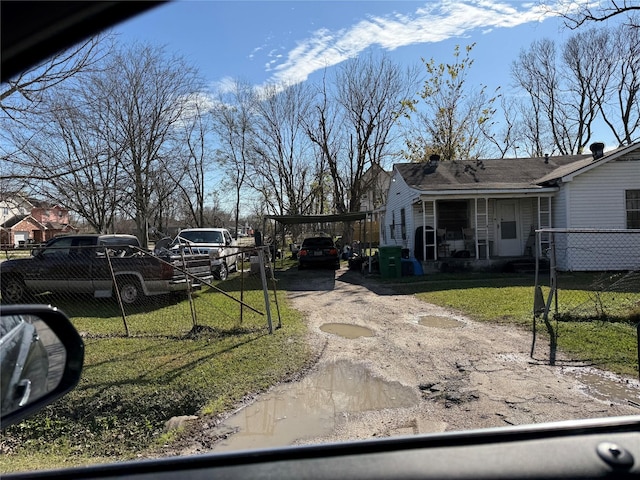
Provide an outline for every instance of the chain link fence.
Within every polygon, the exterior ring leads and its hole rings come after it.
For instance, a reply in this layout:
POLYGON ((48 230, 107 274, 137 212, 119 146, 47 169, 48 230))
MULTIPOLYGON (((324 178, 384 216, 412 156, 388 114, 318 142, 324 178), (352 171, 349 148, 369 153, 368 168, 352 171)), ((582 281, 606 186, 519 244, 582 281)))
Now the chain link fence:
POLYGON ((536 274, 533 316, 533 342, 531 351, 533 355, 536 338, 537 320, 542 319, 550 338, 550 363, 554 365, 560 322, 618 322, 634 325, 639 335, 638 351, 640 352, 640 230, 555 229, 536 230, 536 274))
POLYGON ((53 305, 81 323, 97 319, 109 321, 99 323, 102 333, 91 328, 92 334, 135 336, 153 335, 180 336, 196 334, 202 331, 267 330, 271 333, 281 324, 275 280, 269 262, 269 250, 265 247, 240 247, 235 255, 220 257, 190 254, 182 250, 171 252, 149 252, 136 247, 79 246, 34 250, 31 254, 19 251, 7 252, 0 266, 1 303, 36 303, 53 305), (230 272, 225 280, 220 279, 220 265, 223 261, 230 272))

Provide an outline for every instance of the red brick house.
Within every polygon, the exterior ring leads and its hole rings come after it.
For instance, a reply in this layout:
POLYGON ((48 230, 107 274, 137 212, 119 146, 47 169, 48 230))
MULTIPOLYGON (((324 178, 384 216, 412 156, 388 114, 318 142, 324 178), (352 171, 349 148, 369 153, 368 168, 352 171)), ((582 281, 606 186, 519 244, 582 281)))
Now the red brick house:
POLYGON ((68 210, 58 205, 51 206, 38 202, 32 201, 32 207, 29 214, 17 214, 5 221, 0 226, 0 242, 3 246, 18 247, 22 245, 43 243, 54 237, 62 234, 77 233, 78 229, 69 224, 69 214, 68 210))

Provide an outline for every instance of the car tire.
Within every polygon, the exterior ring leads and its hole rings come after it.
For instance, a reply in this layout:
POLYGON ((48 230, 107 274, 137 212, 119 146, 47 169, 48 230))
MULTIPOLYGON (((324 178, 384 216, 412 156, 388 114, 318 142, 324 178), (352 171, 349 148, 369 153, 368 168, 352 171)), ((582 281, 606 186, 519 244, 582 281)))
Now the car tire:
POLYGON ((225 281, 228 277, 229 270, 225 262, 222 262, 219 267, 214 273, 215 278, 216 278, 221 281, 225 281))
POLYGON ((8 303, 23 303, 25 299, 29 296, 25 285, 21 278, 13 277, 3 278, 1 282, 1 293, 3 302, 8 303))
POLYGON ((140 299, 141 293, 142 290, 138 281, 133 279, 124 279, 126 280, 121 280, 118 284, 120 298, 123 303, 129 305, 137 303, 140 299))

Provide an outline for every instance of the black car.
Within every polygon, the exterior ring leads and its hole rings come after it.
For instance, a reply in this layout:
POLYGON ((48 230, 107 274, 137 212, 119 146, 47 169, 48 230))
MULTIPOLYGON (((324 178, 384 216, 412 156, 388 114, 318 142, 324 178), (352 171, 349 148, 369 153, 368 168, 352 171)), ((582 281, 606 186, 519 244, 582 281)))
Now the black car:
POLYGON ((334 268, 340 268, 339 251, 331 237, 309 237, 304 240, 298 252, 298 269, 300 270, 307 266, 322 266, 334 268))

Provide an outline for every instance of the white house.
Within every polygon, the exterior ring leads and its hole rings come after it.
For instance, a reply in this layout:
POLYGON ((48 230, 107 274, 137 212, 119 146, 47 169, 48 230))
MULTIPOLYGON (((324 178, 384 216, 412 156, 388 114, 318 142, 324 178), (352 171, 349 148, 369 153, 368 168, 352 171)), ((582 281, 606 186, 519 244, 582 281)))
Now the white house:
MULTIPOLYGON (((558 258, 558 268, 569 270, 613 270, 640 267, 640 230, 640 212, 640 143, 603 153, 604 144, 592 144, 592 154, 534 158, 498 159, 440 162, 436 155, 425 163, 396 164, 393 170, 380 235, 380 245, 399 245, 421 261, 442 261, 447 258, 467 258, 477 266, 489 265, 497 260, 535 255, 536 248, 543 250, 549 239, 543 236, 536 246, 535 233, 536 229, 587 229, 610 230, 623 247, 606 265, 594 266, 593 255, 584 249, 563 249, 558 258)), ((610 239, 599 235, 596 249, 606 249, 610 239)))

